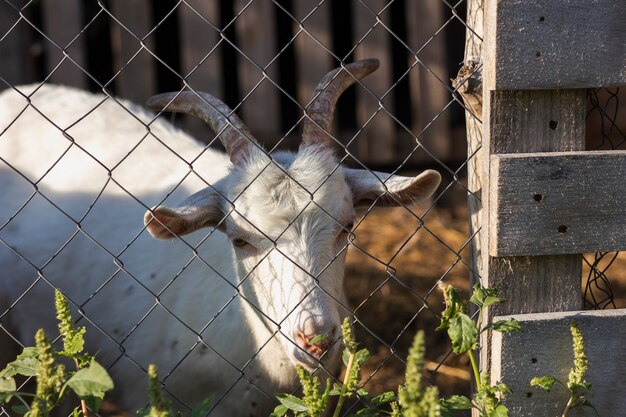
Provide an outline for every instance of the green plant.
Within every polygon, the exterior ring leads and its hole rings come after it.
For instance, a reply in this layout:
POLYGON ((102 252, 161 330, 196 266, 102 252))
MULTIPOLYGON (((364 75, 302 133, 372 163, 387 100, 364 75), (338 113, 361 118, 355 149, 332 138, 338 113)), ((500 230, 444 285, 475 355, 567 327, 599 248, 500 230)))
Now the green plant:
POLYGON ((282 417, 290 414, 296 417, 319 417, 327 411, 329 404, 329 398, 334 396, 338 397, 336 406, 333 411, 333 417, 340 416, 346 399, 358 396, 368 405, 349 415, 353 417, 374 417, 384 413, 394 417, 440 417, 438 390, 434 387, 423 388, 421 381, 422 375, 424 348, 424 339, 423 332, 418 332, 408 356, 405 384, 399 387, 399 395, 389 391, 370 399, 369 395, 365 389, 359 387, 361 367, 371 356, 366 349, 359 349, 353 335, 349 320, 345 319, 342 325, 342 341, 345 348, 343 354, 343 361, 346 368, 342 384, 334 383, 331 389, 331 384, 328 379, 323 389, 319 378, 298 365, 297 372, 302 388, 303 394, 302 398, 289 394, 278 394, 277 398, 280 402, 270 417, 282 417), (386 405, 390 409, 383 409, 386 405))
POLYGON ((456 395, 442 401, 443 416, 452 416, 453 410, 464 410, 476 408, 482 417, 504 417, 508 415, 508 410, 501 401, 510 390, 503 384, 497 384, 491 385, 489 376, 487 372, 479 373, 475 351, 478 347, 479 335, 483 332, 489 330, 502 332, 523 331, 516 319, 501 320, 483 326, 482 322, 484 309, 488 306, 504 302, 505 300, 497 296, 497 290, 483 287, 480 283, 476 283, 473 288, 473 293, 469 302, 478 307, 476 323, 467 313, 467 304, 462 302, 455 288, 445 284, 440 284, 446 306, 441 318, 441 323, 437 330, 446 330, 451 342, 454 354, 467 354, 471 363, 475 380, 476 392, 471 400, 464 396, 456 395))
POLYGON ((573 342, 574 366, 570 370, 567 383, 564 383, 555 377, 549 376, 536 377, 531 380, 530 385, 541 388, 550 393, 555 383, 559 383, 569 391, 570 396, 561 417, 566 417, 569 410, 580 407, 591 407, 598 416, 596 409, 586 397, 592 388, 590 384, 586 382, 585 377, 588 366, 587 357, 585 351, 585 341, 581 329, 576 321, 572 321, 570 328, 573 342))
MULTIPOLYGON (((21 404, 14 404, 11 408, 14 412, 30 417, 47 417, 52 409, 59 405, 68 390, 74 392, 80 400, 82 416, 86 417, 90 415, 89 409, 96 413, 105 393, 113 388, 113 382, 104 368, 95 361, 95 357, 84 352, 85 327, 76 327, 72 318, 68 301, 59 291, 55 291, 55 305, 59 330, 63 340, 63 351, 56 352, 42 329, 37 330, 35 337, 35 347, 26 347, 20 355, 0 372, 0 404, 8 403, 15 399, 21 404), (17 384, 15 379, 17 375, 36 378, 36 389, 34 394, 17 390, 17 384), (66 371, 65 366, 58 362, 59 357, 65 357, 74 362, 77 370, 70 372, 66 371), (32 398, 30 404, 25 398, 32 398)), ((74 415, 80 415, 79 411, 75 408, 74 415)))
MULTIPOLYGON (((84 352, 84 343, 85 327, 77 327, 72 317, 68 300, 59 291, 55 291, 55 307, 59 330, 63 343, 63 350, 56 352, 42 329, 37 330, 35 337, 35 347, 28 347, 0 372, 0 404, 8 404, 14 399, 20 403, 10 406, 13 411, 26 417, 47 417, 51 411, 60 404, 68 389, 77 395, 81 403, 80 409, 74 409, 73 417, 90 417, 90 411, 97 413, 105 393, 113 388, 113 382, 105 369, 96 361, 94 356, 84 352), (36 390, 34 394, 17 390, 17 384, 15 379, 17 375, 36 378, 36 390), (68 373, 64 365, 57 362, 59 357, 69 358, 75 365, 76 370, 68 373), (32 398, 29 404, 26 398, 32 398)), ((150 406, 137 411, 138 417, 161 417, 182 416, 181 412, 172 412, 171 402, 163 396, 157 370, 155 365, 148 366, 150 406)), ((212 406, 212 399, 207 398, 189 413, 189 417, 203 417, 212 406)))
MULTIPOLYGON (((164 396, 161 389, 162 385, 159 379, 158 371, 156 365, 150 364, 148 368, 148 383, 149 405, 137 411, 137 417, 181 417, 184 415, 179 411, 173 411, 171 401, 164 396)), ((189 417, 203 417, 209 410, 213 403, 212 398, 207 398, 190 412, 189 417)))

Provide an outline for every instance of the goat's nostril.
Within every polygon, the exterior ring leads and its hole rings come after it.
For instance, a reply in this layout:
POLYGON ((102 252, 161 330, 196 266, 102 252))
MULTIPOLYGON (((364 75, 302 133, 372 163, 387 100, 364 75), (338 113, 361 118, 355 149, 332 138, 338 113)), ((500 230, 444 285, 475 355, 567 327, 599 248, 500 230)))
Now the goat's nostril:
POLYGON ((316 357, 322 356, 330 347, 333 341, 333 335, 336 329, 335 327, 327 333, 316 335, 307 336, 304 332, 299 330, 295 332, 295 342, 304 350, 316 357))

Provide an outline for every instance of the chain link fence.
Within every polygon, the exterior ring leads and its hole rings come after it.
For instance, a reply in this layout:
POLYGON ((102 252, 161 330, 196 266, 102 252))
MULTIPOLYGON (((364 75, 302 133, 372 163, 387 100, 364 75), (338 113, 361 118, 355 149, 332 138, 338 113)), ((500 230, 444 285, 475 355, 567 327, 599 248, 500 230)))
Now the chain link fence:
MULTIPOLYGON (((170 242, 144 243, 152 240, 136 214, 130 230, 115 230, 118 225, 98 226, 96 220, 108 210, 138 213, 158 204, 174 204, 180 197, 203 188, 216 189, 220 175, 205 176, 203 157, 210 164, 220 160, 212 150, 200 147, 200 155, 181 154, 160 123, 167 119, 219 149, 220 145, 204 126, 186 115, 152 117, 119 96, 140 104, 151 95, 167 91, 205 91, 228 102, 276 161, 278 148, 296 149, 314 84, 329 70, 362 58, 379 58, 382 68, 347 92, 339 103, 333 143, 338 162, 370 172, 375 169, 412 176, 426 168, 436 168, 445 178, 433 198, 422 204, 382 210, 373 204, 358 212, 351 235, 345 275, 345 298, 329 291, 321 281, 324 270, 341 261, 347 247, 340 250, 320 272, 301 269, 314 287, 333 299, 334 308, 353 317, 358 338, 374 355, 364 369, 363 384, 373 394, 396 388, 403 378, 405 354, 417 328, 429 329, 427 368, 444 392, 467 392, 468 365, 450 355, 444 336, 434 332, 442 305, 436 286, 442 280, 467 290, 468 271, 463 106, 448 83, 463 55, 464 2, 341 2, 239 1, 210 4, 195 1, 141 2, 125 5, 115 1, 66 2, 4 0, 0 43, 8 52, 0 82, 19 99, 19 111, 2 123, 0 159, 5 183, 19 190, 16 200, 2 207, 0 234, 3 269, 17 275, 2 278, 10 287, 1 298, 0 327, 7 353, 32 344, 32 329, 43 325, 53 335, 52 288, 60 288, 75 308, 79 323, 88 327, 88 342, 117 381, 117 396, 101 410, 103 414, 125 413, 145 404, 145 389, 141 386, 149 362, 157 361, 165 390, 183 410, 210 394, 214 398, 213 415, 223 414, 242 402, 273 404, 276 392, 294 390, 294 377, 280 388, 267 384, 261 357, 271 356, 281 335, 296 340, 284 330, 286 317, 275 317, 262 310, 242 286, 255 274, 234 278, 221 260, 211 256, 211 247, 228 245, 218 229, 206 229, 170 242), (249 304, 271 330, 243 362, 233 361, 239 343, 250 343, 249 338, 221 341, 214 329, 245 325, 225 323, 239 304, 249 304), (13 142, 33 114, 54 135, 57 148, 43 148, 45 165, 23 173, 24 159, 11 160, 13 142), (123 182, 124 171, 133 164, 149 176, 150 163, 137 157, 143 146, 157 151, 175 174, 168 188, 142 192, 141 187, 123 182), (130 136, 115 160, 106 159, 107 151, 83 145, 83 129, 135 132, 137 123, 144 125, 140 137, 130 136), (80 109, 80 113, 59 118, 60 109, 45 104, 63 90, 46 89, 57 82, 95 91, 65 109, 80 109), (86 158, 90 162, 81 174, 98 180, 78 193, 53 182, 72 183, 61 171, 86 158), (181 294, 200 294, 217 286, 230 295, 217 305, 185 307, 181 294), (30 216, 42 216, 56 232, 27 231, 30 216), (190 278, 200 272, 221 283, 208 286, 190 278), (168 257, 163 270, 144 268, 159 257, 168 257), (102 114, 110 110, 123 119, 105 123, 102 114), (85 261, 96 266, 88 276, 80 275, 85 261), (139 252, 155 245, 162 245, 156 256, 139 252), (32 88, 22 88, 21 83, 36 81, 32 88), (201 362, 220 365, 207 370, 201 362), (30 323, 46 316, 46 322, 30 323)), ((289 229, 308 208, 333 214, 314 199, 316 191, 292 176, 289 180, 306 191, 312 201, 290 218, 285 229, 289 229)), ((244 212, 235 200, 223 223, 244 212)), ((242 193, 262 178, 262 172, 246 180, 242 193)), ((258 218, 246 218, 256 232, 264 232, 258 218)), ((317 371, 336 377, 334 370, 320 363, 317 371)), ((277 236, 266 257, 281 251, 277 236)), ((346 227, 344 218, 332 218, 336 225, 346 227)), ((308 301, 305 293, 292 310, 308 301)), ((299 263, 284 251, 285 262, 299 263)), ((271 163, 287 175, 284 165, 271 163)), ((259 404, 259 415, 268 412, 259 404)), ((112 138, 108 146, 120 144, 112 138)))
MULTIPOLYGON (((623 104, 620 109, 620 88, 608 88, 590 89, 588 93, 587 130, 587 149, 600 150, 616 150, 625 149, 626 139, 626 132, 624 128, 626 121, 626 113, 623 104)), ((584 266, 583 299, 585 308, 597 309, 616 308, 616 295, 613 290, 611 275, 615 276, 613 282, 620 288, 624 273, 623 256, 618 252, 602 252, 583 256, 584 266)), ((622 291, 618 291, 618 297, 622 291)))
MULTIPOLYGON (((143 384, 148 363, 158 362, 164 389, 181 409, 188 409, 211 394, 215 402, 209 415, 222 415, 249 402, 258 415, 265 414, 276 393, 295 390, 295 376, 278 387, 266 383, 268 370, 264 365, 281 346, 280 337, 291 339, 287 347, 298 348, 298 340, 285 332, 287 317, 276 317, 260 308, 256 295, 243 289, 256 275, 233 276, 232 255, 216 260, 213 247, 231 247, 219 228, 235 220, 246 223, 256 234, 266 234, 273 246, 252 270, 277 253, 312 285, 286 316, 305 304, 310 293, 317 290, 332 300, 333 308, 353 318, 358 340, 374 354, 364 368, 362 383, 372 395, 396 388, 403 380, 406 352, 418 327, 427 330, 427 379, 447 394, 469 392, 469 364, 451 354, 445 335, 435 331, 443 303, 436 287, 441 280, 468 292, 470 274, 466 174, 468 160, 464 135, 464 105, 449 83, 464 55, 465 2, 430 1, 223 1, 111 1, 0 0, 0 86, 13 94, 16 105, 0 117, 0 175, 9 200, 0 198, 0 258, 3 279, 0 285, 0 365, 25 346, 32 345, 33 329, 44 326, 53 335, 52 289, 59 288, 71 302, 81 325, 87 326, 88 344, 117 381, 116 396, 101 409, 104 415, 121 415, 145 404, 147 397, 143 384), (195 119, 184 115, 160 115, 158 119, 138 106, 153 94, 183 90, 210 93, 232 107, 273 160, 268 169, 279 171, 304 192, 305 205, 288 218, 283 229, 268 237, 263 221, 274 213, 246 218, 238 197, 228 199, 233 208, 213 227, 166 242, 155 242, 142 223, 143 212, 157 205, 170 205, 203 188, 222 192, 217 182, 228 173, 217 137, 195 119), (358 211, 348 241, 318 271, 308 269, 277 243, 308 209, 324 213, 336 228, 350 225, 314 198, 329 182, 339 163, 363 170, 361 176, 383 179, 374 170, 412 176, 429 167, 441 172, 444 180, 431 199, 416 205, 403 201, 398 208, 378 208, 375 202, 358 211), (312 188, 285 168, 279 149, 297 150, 315 84, 330 70, 364 58, 379 58, 380 69, 348 90, 338 104, 332 139, 337 162, 323 181, 312 188), (251 307, 269 331, 243 361, 232 360, 251 336, 228 341, 218 335, 245 324, 229 321, 243 304, 251 307), (29 165, 29 155, 18 150, 21 130, 33 133, 32 119, 54 134, 54 143, 23 148, 37 153, 38 166, 29 165), (346 250, 344 292, 334 293, 323 282, 325 270, 341 265, 346 250), (63 103, 50 84, 63 84, 93 91, 96 96, 73 92, 81 103, 63 103), (151 187, 152 172, 168 172, 167 189, 151 187), (113 212, 129 215, 126 224, 99 224, 113 212), (180 143, 189 143, 188 133, 205 142, 190 154, 180 143), (206 304, 207 291, 217 286, 227 296, 206 304), (104 144, 82 146, 87 134, 96 130, 104 144), (153 166, 146 156, 153 152, 164 156, 161 166, 153 166), (195 278, 199 273, 212 279, 211 285, 195 278), (105 112, 114 112, 120 119, 108 120, 105 112), (176 131, 164 124, 166 119, 182 130, 176 131), (142 184, 123 182, 133 176, 142 184), (86 276, 84 265, 95 265, 86 276), (208 370, 203 363, 220 364, 208 370), (80 114, 64 114, 74 107, 80 114), (106 147, 121 146, 112 154, 106 147), (85 165, 77 172, 76 160, 85 165)), ((610 293, 602 254, 585 258, 591 268, 584 299, 596 306, 605 306, 593 288, 610 293)), ((591 111, 601 114, 603 140, 614 140, 616 126, 611 93, 603 104, 590 92, 591 111)), ((263 180, 264 169, 241 184, 240 196, 263 180)), ((317 372, 337 377, 321 362, 317 372)), ((10 409, 1 409, 0 415, 13 415, 10 409)))

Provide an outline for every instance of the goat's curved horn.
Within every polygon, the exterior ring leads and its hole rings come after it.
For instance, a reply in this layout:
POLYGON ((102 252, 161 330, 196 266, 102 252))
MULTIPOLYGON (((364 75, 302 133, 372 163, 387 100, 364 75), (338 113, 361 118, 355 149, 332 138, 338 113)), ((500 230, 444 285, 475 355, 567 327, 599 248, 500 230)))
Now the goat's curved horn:
POLYGON ((223 102, 207 93, 186 91, 181 93, 175 92, 161 94, 150 97, 146 102, 146 106, 155 111, 164 111, 187 113, 202 119, 211 127, 215 134, 219 134, 219 138, 233 163, 243 160, 250 154, 251 147, 256 142, 249 130, 234 112, 223 102))
POLYGON ((306 111, 308 117, 304 120, 302 145, 303 147, 315 144, 330 146, 332 141, 326 132, 330 132, 332 124, 334 111, 337 100, 345 90, 359 79, 363 78, 377 69, 380 62, 376 59, 367 59, 354 62, 343 67, 336 68, 324 76, 315 89, 311 102, 306 111))

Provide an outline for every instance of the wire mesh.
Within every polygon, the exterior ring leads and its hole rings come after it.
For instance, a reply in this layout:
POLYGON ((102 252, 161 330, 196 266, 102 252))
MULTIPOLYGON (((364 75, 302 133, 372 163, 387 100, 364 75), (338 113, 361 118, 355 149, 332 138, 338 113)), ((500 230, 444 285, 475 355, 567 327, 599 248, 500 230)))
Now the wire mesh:
MULTIPOLYGON (((41 316, 53 320, 51 290, 59 287, 71 302, 98 351, 122 389, 138 396, 129 403, 109 404, 105 415, 146 403, 142 386, 148 363, 166 351, 176 352, 159 364, 164 389, 182 409, 191 409, 202 396, 213 395, 215 404, 209 415, 222 415, 243 404, 273 404, 275 392, 296 390, 294 375, 278 389, 267 382, 268 370, 259 365, 277 349, 301 348, 287 331, 287 317, 303 305, 313 291, 322 291, 342 313, 353 317, 359 340, 374 353, 361 382, 374 394, 398 387, 404 371, 406 351, 417 328, 428 329, 427 379, 449 394, 469 391, 468 363, 452 355, 443 335, 434 332, 442 305, 436 286, 441 280, 468 291, 469 262, 468 247, 478 232, 468 237, 465 178, 468 160, 463 130, 464 105, 449 83, 463 54, 465 2, 432 1, 236 1, 202 2, 189 0, 149 2, 95 1, 2 1, 0 46, 15 52, 0 65, 0 84, 23 98, 17 112, 0 126, 0 172, 14 189, 26 190, 0 212, 1 265, 19 272, 2 280, 13 288, 0 295, 0 332, 12 349, 31 344, 31 328, 50 324, 31 321, 41 316), (212 148, 219 148, 218 131, 211 135, 187 116, 168 116, 172 123, 207 140, 192 154, 181 152, 174 139, 184 141, 187 136, 164 125, 165 114, 156 118, 120 96, 140 103, 154 93, 184 90, 205 91, 223 99, 248 124, 269 157, 265 166, 240 185, 236 194, 219 188, 219 176, 209 176, 200 168, 220 160, 222 176, 228 171, 212 148), (379 72, 361 81, 338 103, 336 133, 330 132, 337 160, 315 187, 294 176, 277 151, 298 147, 300 126, 310 119, 307 112, 312 86, 329 70, 369 56, 382 59, 379 72), (325 192, 342 164, 362 170, 363 177, 374 175, 384 188, 391 185, 374 170, 409 175, 428 167, 440 170, 445 180, 432 199, 420 205, 400 204, 395 210, 375 208, 378 197, 357 214, 353 227, 315 199, 325 192), (139 215, 134 226, 122 232, 113 225, 93 226, 111 210, 129 209, 142 213, 157 205, 177 203, 192 189, 206 188, 227 201, 230 208, 216 226, 163 244, 151 258, 138 250, 149 238, 139 215), (278 255, 312 285, 283 317, 276 318, 260 306, 255 294, 244 291, 265 259, 278 255), (281 174, 303 192, 303 206, 273 235, 266 231, 263 221, 246 215, 243 196, 261 184, 268 172, 281 174), (281 245, 309 210, 327 217, 336 230, 343 229, 350 238, 322 265, 314 271, 281 245), (237 277, 209 249, 228 245, 221 230, 235 220, 243 221, 270 246, 267 252, 249 272, 237 277), (20 123, 32 112, 61 138, 34 175, 4 153, 19 128, 33 128, 20 123), (59 196, 72 191, 51 188, 65 163, 77 154, 105 178, 78 197, 84 210, 77 210, 59 196), (266 328, 249 356, 233 360, 239 342, 215 334, 241 305, 248 305, 266 328), (54 82, 89 88, 98 96, 84 95, 81 112, 60 120, 41 97, 54 82), (145 147, 156 149, 175 175, 164 189, 143 188, 120 180, 129 166, 139 167, 135 178, 150 177, 151 163, 136 158, 145 147), (217 305, 189 307, 179 296, 197 271, 203 271, 226 295, 217 305), (103 159, 104 150, 82 144, 81 126, 105 132, 132 130, 140 133, 129 138, 115 160, 103 159), (345 294, 332 292, 322 282, 324 273, 341 263, 347 249, 345 294), (28 230, 26 219, 41 217, 43 206, 61 234, 56 241, 45 232, 28 230), (78 265, 90 261, 108 266, 86 277, 77 275, 78 265), (113 108, 126 122, 102 120, 98 115, 113 108), (142 270, 137 259, 160 260, 160 269, 142 270), (195 38, 212 39, 203 48, 189 48, 195 38), (220 369, 204 368, 208 356, 220 369), (289 343, 285 348, 274 342, 283 335, 289 343), (31 90, 19 86, 25 81, 37 83, 31 90), (110 317, 126 313, 111 324, 110 317)), ((615 122, 617 95, 610 92, 605 100, 592 90, 590 115, 600 114, 602 146, 614 149, 625 142, 615 122)), ((607 253, 584 258, 590 267, 584 300, 598 308, 614 302, 605 273, 607 253)), ((336 379, 336 372, 321 362, 317 372, 336 379)), ((204 283, 190 291, 196 295, 211 287, 204 283)), ((0 415, 11 415, 11 410, 0 409, 0 415)))
MULTIPOLYGON (((604 88, 592 89, 588 90, 587 121, 587 148, 595 150, 614 150, 623 149, 626 142, 626 133, 621 126, 624 122, 625 112, 623 106, 620 110, 620 91, 618 87, 604 88)), ((583 257, 586 276, 584 280, 583 295, 584 307, 592 309, 616 308, 615 297, 610 278, 610 271, 621 272, 619 267, 613 267, 620 256, 620 252, 601 252, 593 254, 588 254, 583 257)))

